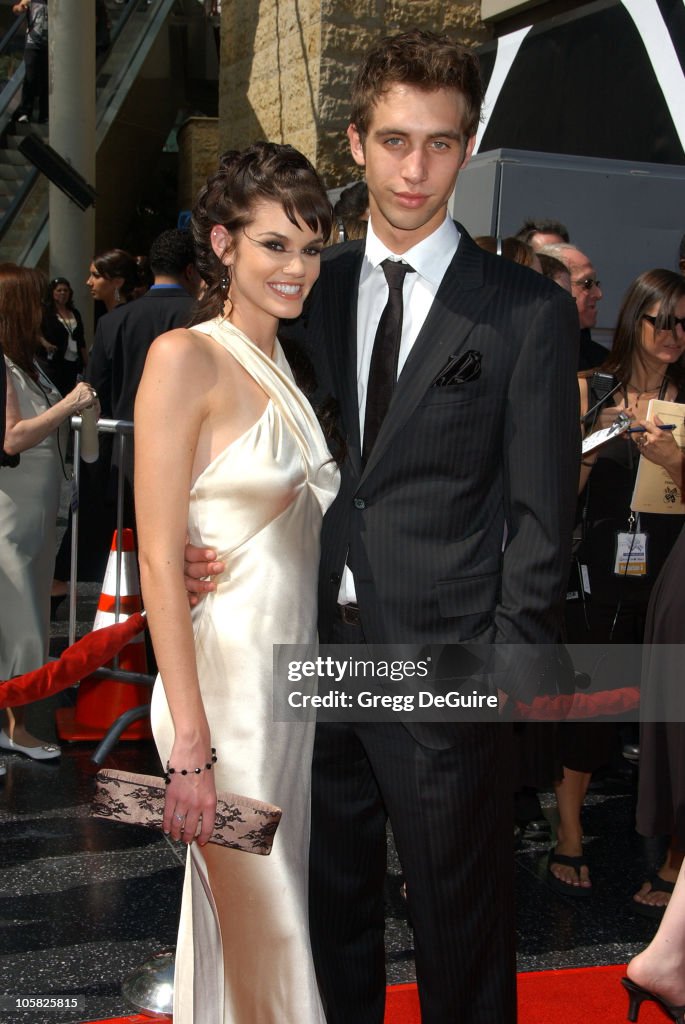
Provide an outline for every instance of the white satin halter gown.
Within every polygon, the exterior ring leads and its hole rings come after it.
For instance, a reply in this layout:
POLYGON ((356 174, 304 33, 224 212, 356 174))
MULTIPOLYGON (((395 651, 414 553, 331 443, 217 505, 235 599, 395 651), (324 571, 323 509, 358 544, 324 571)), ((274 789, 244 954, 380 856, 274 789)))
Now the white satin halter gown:
MULTIPOLYGON (((201 691, 217 756, 215 787, 275 803, 284 810, 271 855, 260 856, 210 845, 201 850, 193 843, 187 861, 178 939, 174 999, 174 1024, 325 1024, 313 967, 308 932, 308 852, 310 821, 310 776, 314 723, 273 722, 273 686, 285 684, 273 675, 273 643, 316 644, 319 539, 322 516, 336 495, 340 478, 311 407, 297 387, 278 342, 272 360, 226 320, 220 319, 195 326, 229 351, 270 398, 263 414, 253 426, 221 452, 198 477, 190 493, 188 534, 194 544, 215 549, 227 566, 216 587, 192 612, 201 691)), ((161 680, 156 680, 152 702, 153 731, 162 762, 166 763, 173 741, 173 727, 161 680)))

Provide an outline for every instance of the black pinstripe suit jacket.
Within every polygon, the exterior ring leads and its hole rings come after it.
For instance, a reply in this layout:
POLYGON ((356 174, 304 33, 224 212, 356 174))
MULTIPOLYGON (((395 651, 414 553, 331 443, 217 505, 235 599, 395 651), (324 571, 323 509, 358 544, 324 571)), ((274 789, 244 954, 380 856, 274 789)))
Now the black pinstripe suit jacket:
POLYGON ((387 416, 366 466, 362 467, 356 377, 356 305, 364 243, 354 242, 327 250, 306 315, 307 337, 323 386, 338 399, 348 447, 340 493, 324 520, 320 584, 320 635, 323 643, 328 637, 346 556, 353 570, 360 612, 367 640, 372 643, 419 642, 447 643, 477 638, 509 643, 557 641, 561 600, 566 586, 578 476, 579 448, 577 367, 578 325, 576 306, 566 292, 537 273, 479 249, 462 227, 459 248, 443 279, 428 316, 401 373, 387 416), (476 380, 439 387, 433 383, 451 358, 471 351, 480 354, 481 371, 476 380), (506 522, 507 542, 501 551, 506 522))

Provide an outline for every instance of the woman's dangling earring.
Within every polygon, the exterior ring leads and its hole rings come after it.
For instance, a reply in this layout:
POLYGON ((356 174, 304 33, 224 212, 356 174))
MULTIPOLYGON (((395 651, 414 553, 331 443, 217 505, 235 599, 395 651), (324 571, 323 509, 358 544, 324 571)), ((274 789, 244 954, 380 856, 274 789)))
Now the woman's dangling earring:
POLYGON ((121 301, 121 296, 119 288, 119 286, 116 286, 115 289, 114 297, 115 303, 119 304, 121 301))
POLYGON ((220 279, 220 285, 222 296, 226 299, 229 287, 229 280, 228 271, 225 265, 220 279))

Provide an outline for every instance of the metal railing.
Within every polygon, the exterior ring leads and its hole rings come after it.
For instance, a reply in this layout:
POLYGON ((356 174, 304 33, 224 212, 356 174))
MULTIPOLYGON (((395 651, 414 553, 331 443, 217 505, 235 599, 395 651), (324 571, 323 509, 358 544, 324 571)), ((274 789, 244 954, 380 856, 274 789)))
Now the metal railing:
MULTIPOLYGON (((114 609, 115 621, 119 621, 121 610, 121 584, 123 557, 124 491, 126 476, 122 470, 126 463, 128 445, 132 444, 133 423, 129 421, 101 419, 97 422, 98 434, 114 435, 115 457, 120 470, 118 474, 116 506, 116 547, 115 598, 114 609)), ((126 711, 113 722, 91 757, 93 763, 102 764, 127 727, 149 714, 149 704, 144 704, 126 711)), ((79 505, 77 500, 72 506, 70 579, 71 583, 69 594, 69 645, 74 644, 76 637, 76 615, 78 568, 79 505)), ((120 670, 116 656, 113 667, 101 668, 90 674, 133 684, 153 686, 155 676, 147 674, 120 670)), ((73 474, 73 486, 78 500, 81 475, 81 437, 82 417, 77 415, 71 418, 71 425, 74 431, 73 474)))
MULTIPOLYGON (((78 562, 79 504, 78 500, 72 505, 71 550, 70 575, 72 585, 69 596, 69 645, 74 644, 76 637, 76 582, 78 578, 78 562)), ((119 621, 121 610, 121 572, 123 556, 124 473, 120 473, 118 479, 116 507, 116 529, 117 533, 116 558, 115 621, 119 621)), ((127 449, 127 439, 133 437, 133 422, 120 420, 100 419, 97 424, 98 434, 114 434, 118 466, 124 466, 127 449)), ((77 415, 71 418, 71 425, 74 431, 74 457, 73 472, 74 490, 78 499, 80 491, 81 469, 81 434, 82 418, 77 415)))

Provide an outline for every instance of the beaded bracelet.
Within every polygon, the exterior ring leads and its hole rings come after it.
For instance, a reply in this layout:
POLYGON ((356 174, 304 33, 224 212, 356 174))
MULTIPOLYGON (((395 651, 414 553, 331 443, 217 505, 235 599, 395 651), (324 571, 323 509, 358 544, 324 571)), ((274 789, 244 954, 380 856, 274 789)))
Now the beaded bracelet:
POLYGON ((203 767, 199 767, 190 770, 186 769, 176 769, 170 766, 167 760, 166 769, 164 773, 165 785, 170 784, 172 774, 179 774, 185 776, 192 773, 200 775, 203 770, 211 770, 213 765, 217 761, 216 748, 211 747, 211 759, 203 767))

